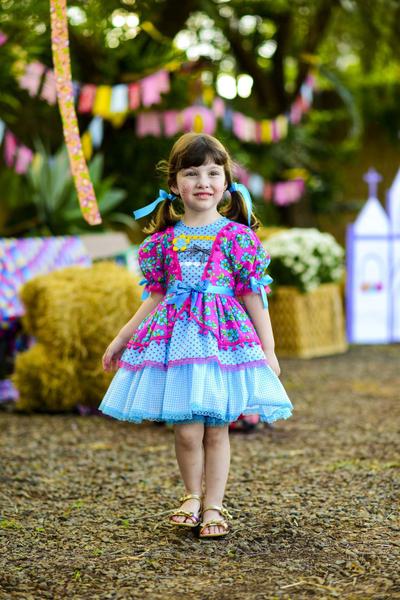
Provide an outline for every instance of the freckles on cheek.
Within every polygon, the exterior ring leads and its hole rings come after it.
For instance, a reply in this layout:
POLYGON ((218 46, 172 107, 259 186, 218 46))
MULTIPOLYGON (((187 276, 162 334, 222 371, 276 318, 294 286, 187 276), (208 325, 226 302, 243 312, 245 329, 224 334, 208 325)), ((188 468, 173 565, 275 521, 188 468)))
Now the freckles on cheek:
POLYGON ((185 183, 181 183, 180 188, 180 193, 184 195, 191 191, 191 186, 186 181, 185 183))

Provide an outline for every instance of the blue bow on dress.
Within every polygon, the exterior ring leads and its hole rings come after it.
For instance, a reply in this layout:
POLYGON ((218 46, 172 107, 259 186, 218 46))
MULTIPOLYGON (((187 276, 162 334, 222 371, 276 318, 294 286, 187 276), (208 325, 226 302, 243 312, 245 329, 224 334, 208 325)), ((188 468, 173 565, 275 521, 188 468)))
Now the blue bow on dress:
MULTIPOLYGON (((147 299, 150 295, 150 292, 145 289, 144 288, 141 298, 143 300, 147 299)), ((139 283, 139 285, 144 285, 148 284, 148 281, 146 279, 142 279, 139 283)))
POLYGON ((254 293, 260 293, 262 300, 264 309, 268 309, 268 300, 264 285, 265 286, 273 282, 273 279, 268 275, 267 275, 260 279, 257 279, 251 275, 250 280, 250 287, 254 293))
POLYGON ((191 284, 182 281, 178 281, 167 289, 167 293, 174 293, 174 295, 167 300, 167 304, 175 304, 177 308, 181 308, 187 298, 191 296, 191 309, 193 310, 197 300, 199 293, 212 293, 233 296, 234 292, 231 288, 223 286, 216 286, 205 280, 202 280, 195 284, 191 284))

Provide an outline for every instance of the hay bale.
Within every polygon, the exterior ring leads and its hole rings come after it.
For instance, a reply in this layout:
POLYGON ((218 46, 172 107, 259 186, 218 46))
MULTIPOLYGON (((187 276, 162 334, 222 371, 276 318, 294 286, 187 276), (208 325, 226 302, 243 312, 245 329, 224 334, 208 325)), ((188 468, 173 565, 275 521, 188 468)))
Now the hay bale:
POLYGON ((17 356, 15 371, 13 375, 13 381, 19 392, 20 396, 16 403, 16 409, 25 412, 51 412, 58 413, 71 411, 79 404, 93 407, 97 407, 105 393, 114 374, 103 372, 100 360, 91 364, 50 355, 45 347, 41 344, 36 344, 27 351, 17 356))
POLYGON ((101 262, 89 268, 71 267, 46 275, 35 278, 23 286, 20 294, 26 309, 24 324, 28 332, 51 351, 59 356, 95 360, 101 357, 105 349, 124 323, 129 320, 141 303, 140 297, 142 291, 136 278, 124 268, 113 263, 101 262))
POLYGON ((27 351, 17 355, 14 373, 12 377, 13 382, 18 390, 20 396, 16 403, 17 410, 32 412, 36 411, 55 412, 61 412, 70 411, 77 404, 82 402, 82 389, 76 371, 76 364, 72 361, 59 358, 49 354, 46 348, 41 344, 36 344, 27 351))

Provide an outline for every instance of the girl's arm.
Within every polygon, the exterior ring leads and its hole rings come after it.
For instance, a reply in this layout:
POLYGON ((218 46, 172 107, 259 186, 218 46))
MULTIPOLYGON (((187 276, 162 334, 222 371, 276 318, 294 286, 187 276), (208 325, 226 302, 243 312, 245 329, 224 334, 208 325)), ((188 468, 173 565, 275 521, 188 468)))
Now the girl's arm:
POLYGON ((256 330, 269 365, 279 377, 280 369, 279 363, 275 354, 275 344, 272 327, 268 310, 265 310, 263 306, 261 296, 255 293, 243 295, 241 298, 256 330))
POLYGON ((112 342, 111 342, 103 356, 102 362, 104 370, 109 371, 117 367, 118 361, 122 354, 127 343, 139 325, 145 318, 160 302, 163 298, 165 296, 161 293, 152 292, 150 296, 144 301, 133 316, 121 329, 112 342))
POLYGON ((160 302, 164 296, 162 293, 158 293, 152 292, 150 296, 145 300, 143 302, 139 308, 130 320, 122 327, 116 338, 119 339, 125 346, 139 325, 144 319, 160 302))

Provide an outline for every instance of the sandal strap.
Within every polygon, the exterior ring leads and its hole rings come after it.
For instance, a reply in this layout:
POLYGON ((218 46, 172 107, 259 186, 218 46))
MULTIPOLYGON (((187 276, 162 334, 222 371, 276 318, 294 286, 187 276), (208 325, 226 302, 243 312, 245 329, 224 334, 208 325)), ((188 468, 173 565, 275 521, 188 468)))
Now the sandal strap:
POLYGON ((184 502, 188 500, 193 499, 200 501, 200 504, 202 500, 202 496, 198 494, 194 493, 190 493, 185 495, 180 498, 179 499, 180 502, 184 502))
POLYGON ((200 516, 195 514, 196 513, 192 513, 181 510, 177 510, 172 513, 171 513, 169 518, 171 519, 173 517, 177 516, 179 517, 180 516, 188 518, 191 518, 196 520, 196 522, 200 522, 200 516))
POLYGON ((211 526, 220 526, 224 528, 225 530, 228 529, 228 525, 225 519, 221 520, 213 519, 215 520, 211 520, 204 522, 200 523, 201 530, 211 526))
POLYGON ((203 529, 212 525, 220 525, 226 529, 228 526, 228 524, 225 519, 210 519, 210 521, 206 521, 205 523, 200 523, 200 527, 203 529))
POLYGON ((229 513, 227 509, 222 506, 214 505, 210 505, 204 508, 203 509, 203 513, 207 511, 208 510, 215 510, 219 512, 223 516, 230 519, 233 519, 232 515, 229 513))

